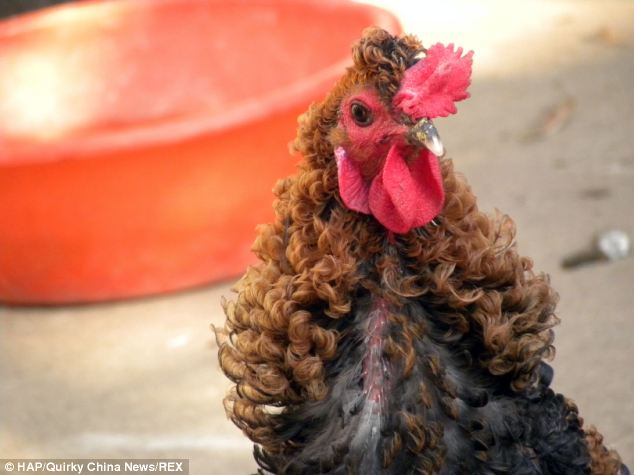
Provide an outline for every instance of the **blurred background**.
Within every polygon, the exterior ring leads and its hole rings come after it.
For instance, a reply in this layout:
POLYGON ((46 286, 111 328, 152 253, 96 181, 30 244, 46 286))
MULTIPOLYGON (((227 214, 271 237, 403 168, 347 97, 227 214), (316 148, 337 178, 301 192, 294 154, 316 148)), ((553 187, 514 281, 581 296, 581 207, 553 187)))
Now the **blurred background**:
MULTIPOLYGON (((307 24, 299 2, 243 2, 236 11, 223 10, 222 2, 189 1, 184 8, 153 14, 139 13, 143 0, 87 4, 88 10, 45 9, 22 17, 13 15, 53 1, 0 0, 0 26, 0 302, 0 440, 0 456, 9 458, 170 457, 190 458, 191 473, 233 474, 254 471, 249 442, 226 419, 220 402, 229 385, 219 370, 210 324, 223 325, 220 301, 252 257, 248 251, 256 223, 270 219, 274 179, 292 172, 299 158, 288 155, 285 145, 294 137, 295 118, 311 101, 323 96, 346 65, 350 45, 371 22, 399 31, 393 16, 342 1, 324 3, 307 24), (220 18, 228 27, 210 30, 208 23, 220 18), (274 4, 294 5, 281 13, 274 4)), ((459 115, 435 121, 448 153, 473 186, 482 209, 507 213, 517 222, 519 251, 533 258, 537 269, 548 273, 560 296, 554 388, 576 401, 586 422, 597 426, 630 467, 634 466, 634 313, 634 259, 600 261, 564 270, 562 261, 591 249, 594 237, 614 228, 634 235, 634 2, 627 0, 476 1, 454 0, 413 2, 371 1, 397 18, 405 32, 417 34, 426 45, 451 42, 475 51, 471 98, 459 105, 459 115)))

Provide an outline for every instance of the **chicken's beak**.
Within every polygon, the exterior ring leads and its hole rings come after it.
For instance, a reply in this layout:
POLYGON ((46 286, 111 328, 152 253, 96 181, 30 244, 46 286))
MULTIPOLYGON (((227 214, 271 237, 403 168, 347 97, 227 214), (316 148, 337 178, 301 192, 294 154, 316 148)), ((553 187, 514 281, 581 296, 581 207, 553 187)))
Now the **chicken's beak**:
POLYGON ((418 145, 423 145, 438 157, 442 157, 445 152, 444 148, 437 131, 434 125, 430 119, 425 118, 421 120, 412 127, 411 128, 408 133, 408 137, 411 142, 418 145))

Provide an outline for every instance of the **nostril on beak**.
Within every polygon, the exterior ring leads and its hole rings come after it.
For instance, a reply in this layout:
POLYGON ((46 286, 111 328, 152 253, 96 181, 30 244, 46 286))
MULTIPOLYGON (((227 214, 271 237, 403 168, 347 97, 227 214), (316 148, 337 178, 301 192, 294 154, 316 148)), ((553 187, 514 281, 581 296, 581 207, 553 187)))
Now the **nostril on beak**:
POLYGON ((425 118, 416 123, 410 130, 408 134, 408 137, 411 142, 417 145, 423 145, 438 157, 442 157, 444 155, 445 151, 436 128, 430 119, 425 118))

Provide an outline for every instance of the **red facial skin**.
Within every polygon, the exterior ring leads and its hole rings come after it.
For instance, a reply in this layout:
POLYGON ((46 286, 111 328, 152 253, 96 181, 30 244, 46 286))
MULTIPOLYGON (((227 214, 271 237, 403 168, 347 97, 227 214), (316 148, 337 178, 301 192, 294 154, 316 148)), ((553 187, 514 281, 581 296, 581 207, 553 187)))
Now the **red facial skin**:
POLYGON ((365 89, 347 97, 342 103, 339 127, 344 130, 347 138, 346 142, 341 144, 351 159, 359 164, 363 176, 368 179, 374 178, 381 169, 390 147, 396 143, 405 143, 405 135, 409 128, 398 121, 396 112, 389 110, 373 89, 365 89), (351 108, 352 102, 358 102, 366 106, 371 112, 373 120, 371 124, 367 126, 356 125, 352 115, 351 108))

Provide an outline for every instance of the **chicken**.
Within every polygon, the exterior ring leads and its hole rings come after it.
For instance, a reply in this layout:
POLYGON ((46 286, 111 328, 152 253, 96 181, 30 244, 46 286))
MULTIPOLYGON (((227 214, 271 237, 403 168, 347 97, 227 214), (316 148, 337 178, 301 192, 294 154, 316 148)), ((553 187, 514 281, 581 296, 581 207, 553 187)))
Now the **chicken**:
POLYGON ((610 474, 627 473, 617 453, 604 447, 601 435, 592 427, 585 428, 574 403, 549 387, 554 372, 543 360, 551 358, 557 296, 545 275, 533 273, 531 260, 516 253, 513 222, 504 215, 489 216, 479 211, 472 191, 444 154, 433 120, 456 112, 455 102, 467 98, 473 54, 440 43, 425 50, 414 36, 395 37, 377 28, 367 30, 353 49, 353 64, 322 103, 314 104, 302 118, 294 147, 304 158, 297 175, 277 183, 276 221, 260 227, 254 249, 260 264, 249 268, 237 286, 237 300, 223 303, 227 318, 224 329, 217 332, 220 366, 235 384, 225 400, 227 415, 255 443, 254 454, 262 474, 610 474))

